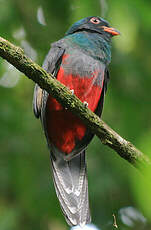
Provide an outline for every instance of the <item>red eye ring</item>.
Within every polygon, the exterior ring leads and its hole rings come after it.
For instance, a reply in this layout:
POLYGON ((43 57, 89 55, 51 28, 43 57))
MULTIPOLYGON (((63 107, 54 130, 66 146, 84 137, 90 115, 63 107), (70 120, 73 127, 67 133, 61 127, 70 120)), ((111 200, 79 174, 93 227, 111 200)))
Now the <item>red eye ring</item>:
POLYGON ((100 22, 100 20, 98 18, 94 17, 90 19, 90 22, 94 24, 99 24, 100 22))

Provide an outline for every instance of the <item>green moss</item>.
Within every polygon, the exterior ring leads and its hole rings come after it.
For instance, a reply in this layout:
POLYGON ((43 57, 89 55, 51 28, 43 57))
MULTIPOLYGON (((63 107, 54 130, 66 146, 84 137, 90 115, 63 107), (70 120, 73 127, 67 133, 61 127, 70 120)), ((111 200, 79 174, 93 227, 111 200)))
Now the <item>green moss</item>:
POLYGON ((44 89, 49 93, 53 95, 63 106, 71 110, 75 114, 81 118, 85 123, 92 131, 94 133, 99 137, 103 144, 107 145, 113 149, 123 158, 128 161, 136 167, 140 167, 140 165, 151 165, 150 159, 138 150, 129 142, 125 140, 116 133, 101 120, 92 112, 88 108, 84 107, 82 102, 74 95, 72 95, 70 91, 63 85, 55 79, 53 78, 44 70, 38 65, 24 55, 24 51, 19 47, 17 47, 0 37, 0 56, 4 58, 22 72, 29 78, 33 80, 34 82, 38 83, 40 87, 44 89))

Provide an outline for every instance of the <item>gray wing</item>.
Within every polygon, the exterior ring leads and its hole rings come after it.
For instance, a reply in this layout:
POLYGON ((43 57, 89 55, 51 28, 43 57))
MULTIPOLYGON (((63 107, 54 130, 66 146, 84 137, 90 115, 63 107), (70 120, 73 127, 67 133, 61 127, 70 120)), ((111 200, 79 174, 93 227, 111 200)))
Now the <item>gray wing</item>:
POLYGON ((33 111, 36 118, 39 118, 41 113, 42 99, 43 94, 43 90, 40 88, 38 84, 35 84, 33 98, 33 111))
POLYGON ((109 78, 109 72, 107 68, 105 69, 104 78, 104 82, 102 91, 100 99, 97 107, 95 111, 95 113, 99 116, 101 116, 103 108, 105 95, 106 93, 109 80, 110 76, 109 78))
MULTIPOLYGON (((55 46, 51 48, 48 54, 45 59, 42 67, 49 73, 53 74, 54 76, 55 77, 59 67, 61 60, 61 58, 64 52, 64 49, 58 46, 55 46)), ((35 84, 33 99, 33 112, 34 110, 35 117, 39 118, 41 116, 42 108, 43 106, 44 108, 47 100, 48 95, 46 91, 41 89, 38 85, 39 84, 35 84), (46 100, 42 100, 45 99, 47 99, 46 100)))

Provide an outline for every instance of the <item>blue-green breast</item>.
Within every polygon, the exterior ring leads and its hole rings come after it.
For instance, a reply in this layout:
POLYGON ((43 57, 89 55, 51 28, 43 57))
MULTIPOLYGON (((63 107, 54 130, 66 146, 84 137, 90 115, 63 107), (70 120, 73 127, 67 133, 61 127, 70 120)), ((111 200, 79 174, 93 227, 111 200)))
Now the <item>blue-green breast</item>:
POLYGON ((108 65, 110 63, 111 59, 111 47, 110 42, 106 41, 102 36, 101 38, 101 34, 95 33, 83 32, 80 32, 69 35, 67 35, 64 39, 65 43, 70 47, 78 49, 90 56, 97 60, 98 60, 108 65))

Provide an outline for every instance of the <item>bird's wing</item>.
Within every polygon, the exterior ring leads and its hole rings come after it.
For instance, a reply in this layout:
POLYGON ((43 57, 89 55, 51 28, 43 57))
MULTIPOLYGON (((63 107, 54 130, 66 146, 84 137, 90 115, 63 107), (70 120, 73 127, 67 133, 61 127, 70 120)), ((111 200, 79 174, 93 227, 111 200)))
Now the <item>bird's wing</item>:
MULTIPOLYGON (((58 68, 60 64, 61 58, 64 52, 64 49, 60 47, 56 46, 55 46, 51 48, 45 59, 42 67, 49 73, 54 75, 55 78, 58 68)), ((45 99, 48 95, 46 91, 41 89, 38 85, 39 84, 35 84, 33 99, 33 109, 35 116, 35 117, 39 118, 41 115, 41 110, 43 106, 43 96, 45 99)))
POLYGON ((41 112, 42 100, 43 91, 39 86, 38 84, 35 84, 34 90, 33 101, 33 111, 36 118, 39 118, 41 112))
POLYGON ((110 76, 109 78, 109 72, 107 68, 106 68, 104 72, 104 78, 102 91, 101 96, 100 98, 96 109, 95 112, 98 116, 101 116, 103 108, 105 95, 107 90, 108 82, 109 84, 109 80, 110 76))
POLYGON ((105 71, 104 84, 104 88, 106 94, 108 84, 110 79, 109 71, 106 67, 105 71))

